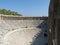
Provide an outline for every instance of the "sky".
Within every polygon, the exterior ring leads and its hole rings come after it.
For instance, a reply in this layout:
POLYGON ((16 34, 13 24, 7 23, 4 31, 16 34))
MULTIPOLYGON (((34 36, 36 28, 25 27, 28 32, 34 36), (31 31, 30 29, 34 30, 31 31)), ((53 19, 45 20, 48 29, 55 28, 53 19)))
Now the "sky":
POLYGON ((5 9, 17 12, 23 15, 24 16, 48 16, 48 10, 49 4, 49 0, 0 0, 0 9, 5 9))

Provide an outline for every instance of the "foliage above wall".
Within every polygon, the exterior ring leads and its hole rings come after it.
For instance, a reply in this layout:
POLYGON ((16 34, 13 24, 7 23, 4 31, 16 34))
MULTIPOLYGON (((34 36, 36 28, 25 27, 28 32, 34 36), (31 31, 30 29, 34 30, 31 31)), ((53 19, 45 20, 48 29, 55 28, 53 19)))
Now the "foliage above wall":
POLYGON ((0 9, 0 14, 9 15, 19 16, 23 16, 17 12, 9 10, 4 9, 0 9))

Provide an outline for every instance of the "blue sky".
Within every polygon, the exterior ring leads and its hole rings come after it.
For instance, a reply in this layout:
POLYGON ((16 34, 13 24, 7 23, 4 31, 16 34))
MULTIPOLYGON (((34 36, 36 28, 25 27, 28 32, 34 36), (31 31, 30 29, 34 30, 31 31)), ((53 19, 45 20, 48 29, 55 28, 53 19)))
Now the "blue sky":
POLYGON ((15 11, 23 15, 24 16, 47 16, 48 14, 48 12, 49 0, 0 0, 0 9, 6 9, 10 10, 15 11))

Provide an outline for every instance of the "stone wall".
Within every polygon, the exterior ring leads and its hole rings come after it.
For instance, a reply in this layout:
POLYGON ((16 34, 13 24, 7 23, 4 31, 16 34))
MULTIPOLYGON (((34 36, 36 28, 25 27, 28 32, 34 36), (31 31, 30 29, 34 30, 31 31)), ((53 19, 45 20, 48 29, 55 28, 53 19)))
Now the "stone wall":
POLYGON ((8 16, 6 15, 5 17, 4 15, 0 15, 0 21, 1 23, 0 23, 0 45, 44 45, 48 43, 48 38, 47 38, 47 20, 48 18, 47 17, 24 17, 24 16, 20 16, 18 17, 18 16, 8 16), (21 42, 20 44, 19 42, 21 42), (14 42, 16 42, 14 43, 14 42), (15 39, 16 39, 16 40, 15 39), (12 42, 13 41, 13 42, 12 42), (16 44, 15 43, 16 43, 16 44))

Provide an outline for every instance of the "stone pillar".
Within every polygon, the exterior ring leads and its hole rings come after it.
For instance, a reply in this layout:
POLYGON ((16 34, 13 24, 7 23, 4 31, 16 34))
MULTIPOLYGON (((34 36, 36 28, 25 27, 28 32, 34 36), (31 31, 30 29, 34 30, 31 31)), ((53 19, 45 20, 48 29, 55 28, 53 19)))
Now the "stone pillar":
POLYGON ((60 45, 60 19, 57 19, 56 22, 55 33, 55 45, 60 45))
POLYGON ((53 9, 54 3, 53 5, 53 0, 50 0, 49 11, 48 23, 48 27, 49 25, 48 30, 48 45, 53 45, 52 40, 52 27, 53 19, 53 15, 54 7, 53 9))
POLYGON ((48 26, 48 33, 49 41, 48 45, 60 45, 60 0, 50 0, 49 11, 48 24, 49 28, 48 26))

